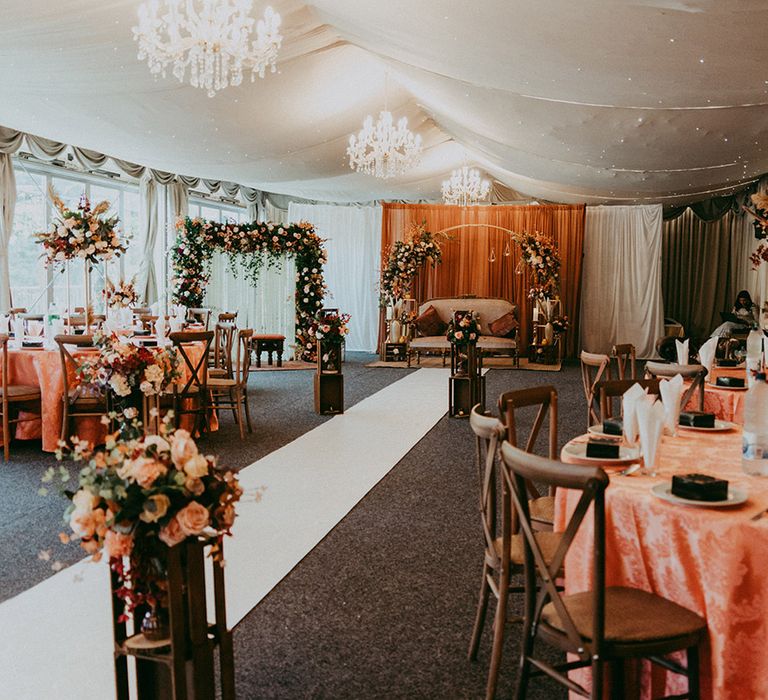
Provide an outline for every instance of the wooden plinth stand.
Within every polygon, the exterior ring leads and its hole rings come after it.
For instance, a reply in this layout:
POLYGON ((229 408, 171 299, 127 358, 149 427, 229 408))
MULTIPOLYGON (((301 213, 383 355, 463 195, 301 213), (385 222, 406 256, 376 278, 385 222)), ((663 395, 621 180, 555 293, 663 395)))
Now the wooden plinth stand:
POLYGON ((214 659, 215 649, 219 654, 219 696, 224 700, 234 700, 235 693, 232 633, 227 628, 223 569, 219 562, 212 562, 215 620, 212 624, 207 618, 204 551, 204 542, 190 538, 184 542, 167 550, 169 622, 170 633, 168 642, 152 648, 140 643, 144 636, 138 634, 138 628, 146 610, 136 609, 135 618, 136 634, 128 638, 125 623, 117 620, 123 608, 122 601, 114 594, 119 585, 116 575, 112 574, 116 683, 118 700, 129 700, 128 670, 127 657, 134 656, 136 660, 137 688, 139 700, 214 700, 217 696, 214 659))
POLYGON ((482 362, 475 343, 463 346, 451 345, 451 375, 449 379, 449 415, 453 417, 468 417, 473 406, 479 403, 484 410, 485 404, 485 378, 482 374, 482 362))
POLYGON ((342 349, 340 344, 325 344, 318 340, 317 347, 317 368, 314 379, 314 402, 315 410, 318 414, 325 415, 340 414, 344 412, 344 389, 341 358, 342 349))

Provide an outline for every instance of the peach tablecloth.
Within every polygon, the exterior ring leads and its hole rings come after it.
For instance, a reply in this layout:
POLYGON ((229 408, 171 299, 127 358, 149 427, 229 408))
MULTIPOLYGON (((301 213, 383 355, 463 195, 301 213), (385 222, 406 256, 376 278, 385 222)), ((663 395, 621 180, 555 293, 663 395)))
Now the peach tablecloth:
MULTIPOLYGON (((9 383, 36 386, 40 388, 42 400, 42 417, 17 424, 15 435, 17 439, 42 439, 42 451, 51 452, 56 450, 61 434, 63 411, 62 403, 63 389, 63 379, 60 355, 58 350, 38 349, 9 350, 9 383)), ((100 422, 99 418, 82 417, 75 419, 75 431, 79 438, 88 440, 95 444, 102 442, 106 434, 106 429, 100 422)), ((192 361, 196 362, 202 351, 202 345, 196 344, 189 352, 192 361)), ((191 429, 191 416, 182 416, 182 426, 191 429)), ((189 376, 188 370, 180 358, 181 370, 184 377, 189 376)), ((212 431, 219 427, 214 415, 209 426, 212 431)), ((93 349, 79 352, 97 352, 93 349)), ((69 380, 76 379, 73 374, 69 380)))
MULTIPOLYGON (((606 585, 630 585, 659 594, 693 610, 707 618, 709 642, 702 655, 702 699, 731 700, 768 698, 768 578, 765 571, 768 552, 768 515, 755 522, 750 517, 768 505, 768 478, 750 477, 741 471, 741 431, 735 430, 727 433, 681 432, 677 437, 664 437, 660 450, 658 477, 612 475, 606 494, 606 585), (749 491, 749 499, 743 505, 726 508, 678 506, 659 499, 649 491, 654 484, 671 480, 671 474, 695 472, 718 475, 749 491)), ((590 589, 592 522, 586 519, 566 560, 566 591, 571 593, 590 589)), ((685 692, 686 680, 654 668, 653 682, 649 684, 647 666, 643 680, 643 697, 663 695, 666 681, 666 693, 685 692)), ((578 500, 578 493, 559 489, 556 501, 556 529, 563 529, 578 500)))
MULTIPOLYGON (((743 425, 743 418, 745 391, 714 387, 706 384, 704 394, 704 411, 715 414, 717 418, 743 425)), ((715 382, 718 376, 724 376, 745 377, 745 370, 732 368, 714 368, 707 381, 715 382)), ((696 410, 697 406, 697 396, 686 407, 696 410)))

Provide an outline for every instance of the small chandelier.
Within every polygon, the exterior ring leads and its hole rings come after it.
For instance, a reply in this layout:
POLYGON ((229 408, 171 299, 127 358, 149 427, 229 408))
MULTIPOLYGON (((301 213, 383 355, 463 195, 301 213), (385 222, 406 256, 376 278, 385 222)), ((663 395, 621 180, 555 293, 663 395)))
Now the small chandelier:
POLYGON ((250 70, 252 83, 257 73, 262 79, 268 67, 275 73, 277 54, 283 38, 279 31, 281 17, 269 6, 256 25, 255 40, 251 42, 254 20, 250 15, 252 0, 171 0, 150 0, 139 5, 139 25, 133 28, 134 38, 138 43, 138 59, 147 60, 151 74, 165 77, 167 67, 172 66, 172 74, 182 83, 189 67, 189 84, 206 90, 209 97, 213 97, 217 90, 242 84, 243 71, 250 70))
POLYGON ((479 170, 464 165, 461 169, 453 170, 449 179, 442 182, 442 193, 445 204, 468 206, 476 204, 480 201, 487 199, 490 191, 490 181, 481 178, 479 170))
POLYGON ((391 111, 381 111, 375 126, 371 115, 365 118, 362 130, 358 134, 350 136, 347 152, 350 166, 353 170, 385 179, 400 175, 418 164, 422 148, 421 135, 415 135, 408 129, 406 117, 402 117, 395 128, 391 111))

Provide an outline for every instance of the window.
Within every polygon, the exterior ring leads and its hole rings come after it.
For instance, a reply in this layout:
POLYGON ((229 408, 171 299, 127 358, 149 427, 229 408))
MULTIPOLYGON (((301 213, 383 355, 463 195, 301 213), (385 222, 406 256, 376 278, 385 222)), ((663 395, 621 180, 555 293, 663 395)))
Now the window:
POLYGON ((46 227, 46 199, 45 194, 46 180, 44 176, 17 170, 16 174, 17 198, 12 235, 10 241, 9 256, 10 262, 10 282, 12 293, 12 305, 16 307, 24 307, 31 311, 39 312, 45 309, 46 302, 45 288, 48 280, 45 269, 39 258, 41 250, 34 238, 34 233, 43 231, 46 227))

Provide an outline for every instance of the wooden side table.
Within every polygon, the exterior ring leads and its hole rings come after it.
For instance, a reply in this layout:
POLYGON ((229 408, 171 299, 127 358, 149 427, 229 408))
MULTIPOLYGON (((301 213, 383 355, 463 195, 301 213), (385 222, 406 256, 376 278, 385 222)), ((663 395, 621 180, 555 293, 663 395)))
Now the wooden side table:
POLYGON ((284 349, 285 336, 278 334, 254 334, 252 337, 252 346, 256 356, 256 367, 261 368, 261 353, 267 352, 267 362, 270 367, 273 363, 273 353, 277 354, 277 367, 282 367, 282 356, 284 349))

